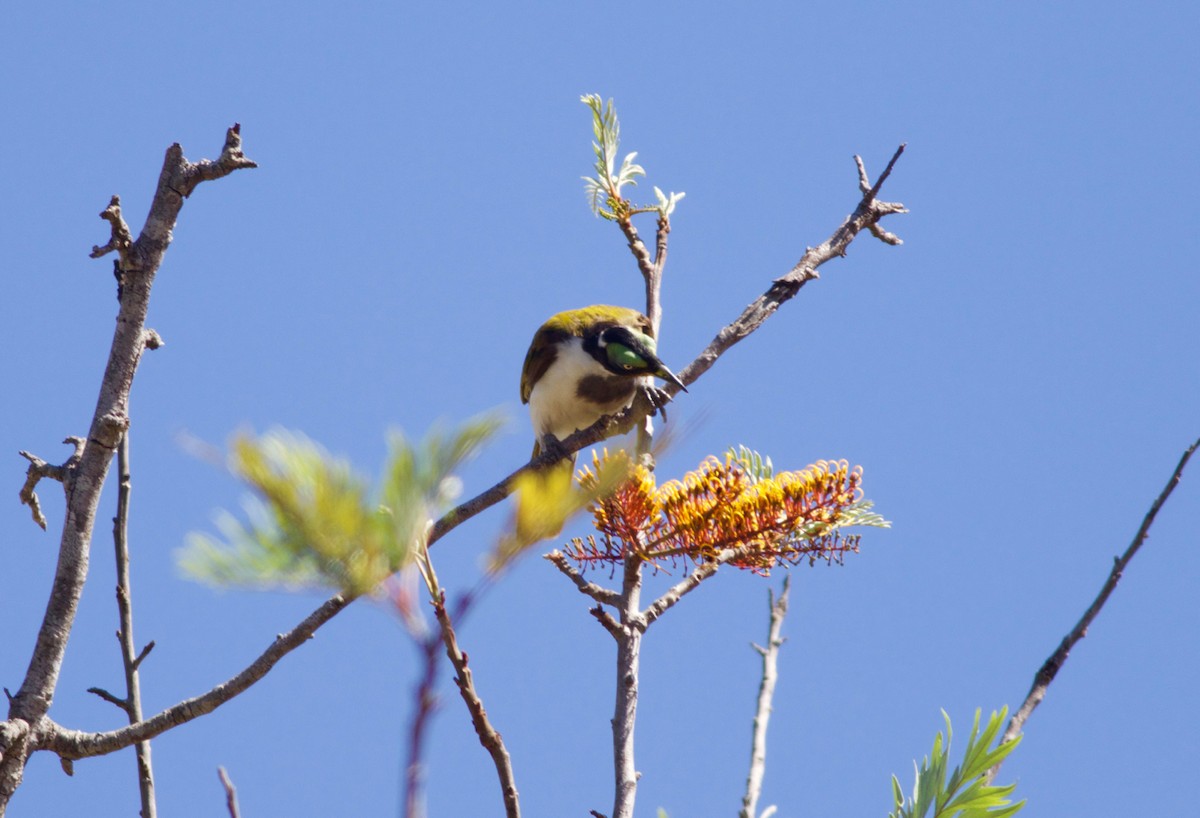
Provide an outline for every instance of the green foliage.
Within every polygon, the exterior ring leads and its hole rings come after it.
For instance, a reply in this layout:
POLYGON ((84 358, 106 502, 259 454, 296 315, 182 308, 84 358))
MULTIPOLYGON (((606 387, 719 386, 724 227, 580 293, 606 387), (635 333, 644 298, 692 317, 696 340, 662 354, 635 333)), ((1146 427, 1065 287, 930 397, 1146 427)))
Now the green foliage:
POLYGON ((891 522, 872 510, 875 503, 864 499, 853 503, 844 510, 839 521, 840 527, 859 526, 886 528, 891 528, 891 522))
POLYGON ((468 422, 450 433, 433 432, 417 445, 409 444, 398 432, 389 438, 389 456, 377 489, 353 470, 348 461, 333 456, 301 434, 277 430, 258 437, 241 436, 231 445, 230 470, 254 492, 245 503, 245 522, 225 511, 216 522, 223 539, 193 532, 179 562, 186 573, 211 584, 297 587, 322 586, 357 595, 371 591, 380 581, 411 562, 433 519, 442 513, 459 493, 459 483, 453 472, 495 433, 501 422, 485 416, 468 422))
POLYGON ((622 188, 627 185, 636 186, 638 176, 645 176, 644 168, 634 162, 637 152, 628 153, 617 168, 616 161, 619 145, 620 125, 612 98, 605 103, 598 94, 587 94, 579 99, 591 109, 593 122, 595 165, 595 176, 583 177, 590 207, 595 214, 609 220, 614 220, 642 212, 656 212, 665 220, 671 215, 678 201, 685 197, 683 192, 664 194, 658 187, 654 188, 658 204, 651 207, 634 208, 622 197, 622 188))
POLYGON ((773 464, 769 456, 765 456, 740 444, 735 447, 730 447, 726 453, 727 460, 740 466, 754 484, 764 479, 770 479, 774 474, 773 464))
POLYGON ((988 784, 985 777, 989 769, 1002 761, 1021 742, 1019 737, 990 749, 1007 717, 1007 707, 998 712, 993 712, 983 732, 979 732, 980 710, 976 711, 974 722, 961 765, 947 778, 946 773, 952 733, 949 716, 943 711, 946 727, 945 741, 941 732, 936 735, 931 753, 916 769, 916 776, 912 795, 906 800, 899 781, 893 776, 892 785, 895 810, 888 818, 923 818, 932 811, 933 818, 1005 818, 1018 812, 1024 805, 1025 800, 1012 804, 1008 799, 1016 785, 994 786, 988 784))

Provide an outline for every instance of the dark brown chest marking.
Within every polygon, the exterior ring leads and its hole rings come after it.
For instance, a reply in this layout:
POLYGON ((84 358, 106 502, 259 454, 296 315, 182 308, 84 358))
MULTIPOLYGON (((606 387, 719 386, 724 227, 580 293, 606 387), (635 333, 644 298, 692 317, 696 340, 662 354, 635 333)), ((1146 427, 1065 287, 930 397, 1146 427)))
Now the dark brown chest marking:
POLYGON ((605 376, 593 374, 589 374, 578 381, 576 393, 578 397, 593 403, 603 405, 610 405, 628 402, 634 396, 636 386, 635 378, 616 376, 605 376))

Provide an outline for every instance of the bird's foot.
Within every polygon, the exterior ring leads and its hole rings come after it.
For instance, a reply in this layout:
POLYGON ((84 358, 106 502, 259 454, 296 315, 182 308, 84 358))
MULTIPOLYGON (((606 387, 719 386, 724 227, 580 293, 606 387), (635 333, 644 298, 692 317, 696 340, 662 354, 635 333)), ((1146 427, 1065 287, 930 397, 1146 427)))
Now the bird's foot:
POLYGON ((659 416, 665 424, 667 421, 667 417, 666 406, 672 399, 671 395, 664 390, 654 385, 646 385, 641 387, 642 392, 651 409, 650 414, 659 416))
POLYGON ((534 459, 544 458, 551 459, 556 463, 561 462, 574 463, 575 453, 569 452, 562 442, 552 434, 548 433, 540 438, 534 454, 534 459))

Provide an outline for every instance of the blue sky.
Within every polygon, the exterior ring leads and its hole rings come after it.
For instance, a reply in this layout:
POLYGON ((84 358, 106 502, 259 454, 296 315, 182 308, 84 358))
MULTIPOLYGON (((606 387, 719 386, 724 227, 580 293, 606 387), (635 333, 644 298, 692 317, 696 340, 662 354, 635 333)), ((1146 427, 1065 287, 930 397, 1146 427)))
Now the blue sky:
MULTIPOLYGON (((319 603, 322 595, 215 591, 180 576, 175 559, 189 531, 211 530, 214 510, 239 506, 242 488, 178 444, 184 434, 220 445, 239 429, 296 428, 374 473, 390 427, 412 435, 498 407, 512 418, 507 432, 462 474, 469 493, 486 487, 528 457, 530 430, 516 387, 531 333, 552 312, 593 303, 640 304, 641 282, 619 232, 587 211, 580 179, 592 162, 585 92, 617 99, 625 149, 638 151, 650 184, 687 193, 674 218, 660 352, 677 372, 806 248, 826 238, 856 203, 855 152, 876 175, 900 141, 910 146, 883 193, 912 209, 888 224, 906 240, 899 249, 865 238, 690 389, 670 414, 683 433, 659 466, 664 479, 740 442, 791 468, 834 457, 864 466, 866 492, 895 527, 870 533, 844 567, 796 570, 762 800, 786 815, 886 815, 893 772, 906 782, 947 710, 964 732, 975 709, 1020 704, 1034 672, 1084 610, 1199 426, 1197 235, 1189 201, 1200 180, 1195 7, 1188 3, 825 3, 581 5, 191 3, 11 5, 0 38, 3 180, 0 210, 9 274, 0 332, 6 399, 0 403, 9 503, 1 506, 0 685, 19 686, 52 576, 63 503, 52 485, 42 487, 52 533, 42 534, 14 499, 25 471, 19 448, 58 460, 90 418, 116 312, 110 262, 86 257, 108 238, 97 214, 115 192, 139 229, 167 146, 178 140, 189 158, 214 157, 235 120, 259 169, 200 187, 185 207, 154 292, 150 321, 167 345, 144 360, 133 395, 134 587, 138 639, 158 642, 143 668, 145 707, 154 712, 226 679, 319 603)), ((1030 803, 1026 815, 1180 813, 1191 810, 1200 619, 1193 521, 1200 512, 1200 473, 1187 475, 1106 609, 1071 657, 1002 773, 1030 803)), ((231 771, 246 816, 394 816, 418 654, 386 609, 358 602, 241 698, 153 743, 162 814, 217 815, 224 807, 215 767, 231 771)), ((609 810, 612 641, 586 613, 586 600, 542 560, 529 558, 485 596, 460 633, 490 714, 510 746, 527 816, 609 810)), ((744 780, 767 588, 779 580, 721 574, 654 626, 643 647, 639 814, 733 815, 744 780)), ((52 717, 80 730, 117 727, 121 714, 83 690, 119 684, 107 491, 91 568, 52 717)), ((10 815, 135 814, 137 797, 131 753, 78 763, 70 780, 45 753, 33 759, 10 815)), ((448 685, 427 760, 431 816, 500 815, 495 775, 448 685)), ((433 555, 450 588, 470 588, 507 515, 496 510, 456 530, 433 555)))

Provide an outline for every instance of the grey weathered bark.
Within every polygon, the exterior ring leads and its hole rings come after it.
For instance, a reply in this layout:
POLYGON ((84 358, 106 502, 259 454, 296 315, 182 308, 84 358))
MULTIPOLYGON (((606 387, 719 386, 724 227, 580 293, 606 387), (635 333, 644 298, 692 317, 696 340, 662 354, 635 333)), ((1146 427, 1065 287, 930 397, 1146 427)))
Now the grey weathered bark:
POLYGON ((645 625, 640 609, 641 575, 642 563, 636 556, 630 555, 624 565, 622 589, 618 606, 619 626, 614 635, 617 642, 616 681, 614 716, 612 723, 615 790, 612 818, 632 818, 636 795, 638 775, 635 764, 634 737, 637 711, 640 664, 640 647, 645 625))
POLYGON ((766 737, 778 675, 778 653, 784 641, 781 635, 782 624, 787 612, 790 587, 790 574, 786 574, 778 599, 769 591, 769 618, 768 639, 765 647, 753 645, 762 658, 762 673, 753 726, 751 757, 746 789, 739 818, 769 818, 775 808, 770 806, 761 816, 756 812, 765 773, 766 751, 766 737))
POLYGON ((57 565, 48 603, 25 676, 17 693, 11 698, 7 720, 0 724, 0 816, 21 782, 29 752, 38 747, 44 731, 87 572, 99 497, 115 450, 128 424, 128 400, 135 372, 149 337, 145 325, 151 288, 171 239, 171 232, 185 199, 200 182, 219 178, 235 170, 256 166, 242 154, 239 126, 228 129, 224 148, 218 161, 187 162, 178 143, 168 148, 147 221, 135 242, 121 215, 117 196, 100 216, 112 224, 112 237, 106 246, 93 248, 93 258, 115 251, 119 255, 120 305, 113 340, 89 431, 78 460, 62 474, 67 500, 57 565))

